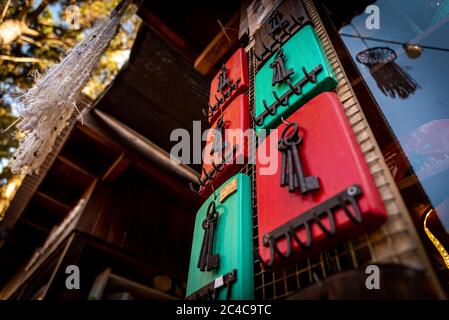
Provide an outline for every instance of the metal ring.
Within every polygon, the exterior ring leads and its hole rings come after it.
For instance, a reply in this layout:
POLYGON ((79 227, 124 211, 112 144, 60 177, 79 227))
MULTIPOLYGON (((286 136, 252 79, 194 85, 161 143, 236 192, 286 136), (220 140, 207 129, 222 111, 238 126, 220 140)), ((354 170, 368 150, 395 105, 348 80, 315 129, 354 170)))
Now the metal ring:
POLYGON ((290 128, 294 127, 294 130, 292 135, 290 136, 293 137, 298 136, 299 128, 299 124, 296 122, 290 122, 284 129, 282 132, 281 137, 281 139, 286 141, 291 141, 291 139, 285 138, 286 133, 288 132, 290 128))

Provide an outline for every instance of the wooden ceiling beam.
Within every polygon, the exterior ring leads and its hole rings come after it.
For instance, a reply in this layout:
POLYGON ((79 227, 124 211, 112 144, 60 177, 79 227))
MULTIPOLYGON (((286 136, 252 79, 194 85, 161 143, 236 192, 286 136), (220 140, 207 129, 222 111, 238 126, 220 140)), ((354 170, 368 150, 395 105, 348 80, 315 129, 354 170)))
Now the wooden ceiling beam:
POLYGON ((21 217, 21 219, 17 222, 19 223, 23 223, 41 232, 48 233, 50 232, 50 229, 43 227, 45 226, 39 225, 25 218, 21 217))
POLYGON ((74 162, 73 161, 68 159, 60 154, 59 154, 57 158, 60 161, 69 166, 75 170, 80 172, 85 175, 90 177, 93 178, 96 176, 79 166, 74 162))
POLYGON ((220 20, 216 22, 220 24, 222 29, 209 44, 201 54, 197 58, 194 64, 195 69, 202 75, 206 75, 210 74, 214 67, 233 46, 238 42, 240 18, 240 12, 238 11, 225 25, 221 25, 220 20))
POLYGON ((109 168, 102 178, 102 181, 107 182, 111 182, 117 179, 128 167, 130 163, 130 160, 126 157, 125 153, 121 153, 119 156, 109 168))
POLYGON ((68 205, 57 200, 50 196, 46 194, 41 191, 36 191, 35 194, 40 197, 46 200, 47 201, 49 201, 56 205, 69 211, 70 209, 71 211, 71 206, 68 205))

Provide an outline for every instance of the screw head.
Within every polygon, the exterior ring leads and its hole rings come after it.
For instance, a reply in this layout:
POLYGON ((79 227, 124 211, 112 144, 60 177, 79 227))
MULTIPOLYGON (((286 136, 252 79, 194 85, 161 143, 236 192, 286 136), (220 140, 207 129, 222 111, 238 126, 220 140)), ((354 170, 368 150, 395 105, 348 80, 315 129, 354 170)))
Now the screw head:
POLYGON ((350 196, 354 196, 357 195, 358 189, 357 187, 353 186, 351 188, 350 186, 347 190, 347 194, 350 196))
POLYGON ((267 235, 264 235, 263 240, 264 244, 269 243, 270 239, 271 238, 269 234, 265 234, 267 235))

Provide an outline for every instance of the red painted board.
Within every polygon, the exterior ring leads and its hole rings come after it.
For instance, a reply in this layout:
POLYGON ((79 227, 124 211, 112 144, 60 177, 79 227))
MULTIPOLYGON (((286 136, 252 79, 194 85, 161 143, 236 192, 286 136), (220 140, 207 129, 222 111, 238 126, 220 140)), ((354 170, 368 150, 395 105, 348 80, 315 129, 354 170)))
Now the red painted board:
POLYGON ((211 83, 209 104, 208 111, 208 120, 211 125, 227 107, 239 94, 247 92, 249 86, 247 57, 244 49, 239 48, 222 67, 213 79, 211 83))
MULTIPOLYGON (((350 238, 379 226, 385 221, 387 214, 383 203, 367 164, 338 97, 333 93, 323 93, 300 108, 287 119, 287 123, 297 122, 300 127, 299 132, 303 140, 299 148, 299 153, 303 171, 306 176, 317 176, 321 188, 303 194, 298 190, 289 193, 288 187, 280 187, 281 163, 281 154, 277 148, 278 137, 274 137, 274 131, 258 146, 256 178, 258 213, 259 251, 263 262, 273 268, 294 257, 306 257, 326 248, 335 246, 337 241, 350 238), (335 233, 330 236, 320 227, 318 221, 328 230, 331 226, 329 217, 326 213, 308 221, 311 242, 310 247, 304 248, 291 237, 291 253, 282 259, 278 253, 273 253, 270 244, 263 245, 269 236, 284 231, 280 227, 292 221, 298 221, 299 217, 316 217, 317 208, 324 203, 329 204, 329 199, 355 185, 361 186, 361 195, 355 198, 361 213, 361 223, 353 222, 341 207, 337 206, 332 210, 335 223, 335 233), (267 159, 273 162, 277 159, 278 167, 274 174, 262 174, 262 170, 268 168, 267 159), (259 153, 261 147, 267 148, 266 159, 259 153), (269 147, 271 140, 275 140, 272 148, 269 147)), ((301 224, 289 235, 295 234, 303 244, 308 242, 306 224, 301 224)), ((276 241, 272 240, 283 256, 287 255, 288 247, 287 237, 278 237, 276 241)), ((281 134, 287 124, 282 122, 277 131, 281 134)), ((349 207, 354 215, 353 207, 349 207)))
POLYGON ((235 98, 223 112, 221 116, 216 120, 210 129, 218 129, 221 118, 224 125, 224 130, 225 146, 222 152, 213 152, 211 155, 216 137, 213 130, 209 130, 207 136, 206 145, 203 152, 203 163, 201 179, 204 185, 200 187, 199 194, 204 197, 208 197, 212 193, 213 189, 217 189, 224 182, 239 171, 246 162, 248 153, 247 147, 248 143, 249 126, 250 122, 248 106, 248 97, 245 93, 235 98), (225 162, 223 163, 222 155, 227 157, 225 162), (233 130, 241 129, 240 133, 233 130), (219 170, 214 169, 214 163, 219 170))

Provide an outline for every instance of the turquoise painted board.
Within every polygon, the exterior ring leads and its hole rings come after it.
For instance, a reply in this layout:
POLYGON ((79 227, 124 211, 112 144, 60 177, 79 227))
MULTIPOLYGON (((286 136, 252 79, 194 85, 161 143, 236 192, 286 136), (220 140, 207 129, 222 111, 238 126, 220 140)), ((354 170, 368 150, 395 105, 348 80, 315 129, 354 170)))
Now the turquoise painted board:
POLYGON ((255 97, 256 103, 255 110, 256 130, 265 129, 274 129, 281 121, 281 117, 285 118, 292 114, 295 110, 320 93, 336 89, 337 81, 318 38, 312 26, 308 25, 301 29, 280 48, 262 67, 256 74, 255 87, 255 97))
POLYGON ((187 299, 196 299, 215 298, 221 300, 229 298, 233 300, 254 299, 254 275, 253 266, 254 260, 252 234, 251 188, 249 176, 239 173, 228 180, 209 197, 201 207, 196 216, 187 287, 187 299), (203 223, 208 215, 207 213, 213 210, 211 202, 215 202, 215 211, 219 214, 213 234, 213 242, 211 254, 218 255, 218 267, 209 271, 207 265, 204 271, 200 271, 201 260, 200 256, 204 249, 203 242, 206 232, 203 228, 203 223), (227 282, 231 290, 228 289, 227 282))

